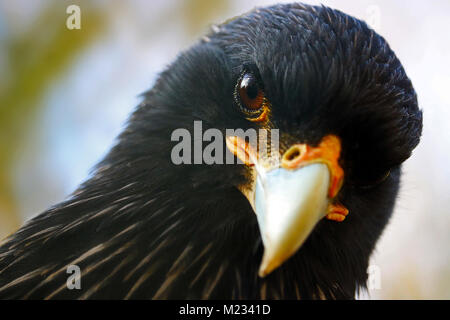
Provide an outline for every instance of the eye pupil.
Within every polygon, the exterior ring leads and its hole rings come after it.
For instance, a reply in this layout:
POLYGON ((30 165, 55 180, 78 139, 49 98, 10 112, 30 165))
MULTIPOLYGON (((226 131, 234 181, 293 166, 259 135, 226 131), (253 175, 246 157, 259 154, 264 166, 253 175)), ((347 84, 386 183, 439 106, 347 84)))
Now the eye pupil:
POLYGON ((241 88, 245 90, 246 90, 246 94, 250 99, 254 99, 257 97, 259 89, 254 78, 250 75, 245 75, 241 83, 241 88))
POLYGON ((251 74, 247 72, 242 78, 239 85, 239 93, 242 104, 244 108, 249 109, 254 111, 261 108, 264 102, 264 95, 263 90, 259 87, 257 79, 251 74))

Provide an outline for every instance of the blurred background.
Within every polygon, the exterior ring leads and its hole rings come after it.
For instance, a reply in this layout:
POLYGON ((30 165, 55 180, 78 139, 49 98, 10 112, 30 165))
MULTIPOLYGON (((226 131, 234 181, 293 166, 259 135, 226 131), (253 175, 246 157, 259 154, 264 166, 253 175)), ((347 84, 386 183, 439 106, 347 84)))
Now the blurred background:
MULTIPOLYGON (((120 1, 0 0, 0 239, 14 231, 26 220, 67 197, 89 174, 90 170, 106 153, 123 127, 128 116, 139 103, 139 95, 151 87, 157 76, 176 56, 179 51, 189 47, 213 25, 257 7, 284 1, 248 0, 184 0, 120 1), (81 29, 68 30, 66 7, 76 3, 81 9, 81 29)), ((424 112, 424 130, 421 143, 404 166, 403 184, 393 218, 384 233, 371 262, 374 278, 369 292, 361 294, 360 299, 450 299, 450 90, 450 44, 448 33, 450 29, 450 1, 389 1, 324 0, 302 2, 327 5, 364 20, 385 37, 403 64, 417 91, 420 105, 424 112)))

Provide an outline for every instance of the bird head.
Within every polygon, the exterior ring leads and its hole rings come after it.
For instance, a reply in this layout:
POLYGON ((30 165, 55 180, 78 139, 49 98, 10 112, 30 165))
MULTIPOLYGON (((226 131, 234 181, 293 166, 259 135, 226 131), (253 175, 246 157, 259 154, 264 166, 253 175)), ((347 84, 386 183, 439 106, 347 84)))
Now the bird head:
MULTIPOLYGON (((385 40, 363 22, 334 9, 298 4, 289 4, 257 9, 213 28, 203 39, 181 54, 161 75, 131 118, 117 145, 101 165, 115 171, 106 176, 125 185, 132 179, 140 181, 144 192, 170 206, 177 215, 170 215, 170 230, 176 230, 180 242, 201 244, 216 256, 246 274, 259 288, 301 282, 300 295, 304 297, 327 297, 352 296, 356 287, 365 285, 369 257, 392 212, 399 184, 401 165, 419 142, 422 126, 422 116, 413 87, 398 59, 385 40), (204 136, 197 136, 195 124, 201 122, 202 132, 216 128, 223 135, 224 159, 231 154, 240 160, 240 164, 196 162, 195 158, 207 151, 204 136), (176 143, 170 140, 172 133, 179 128, 185 129, 194 140, 188 163, 174 164, 170 157, 176 143), (259 138, 257 147, 240 134, 230 134, 229 129, 264 130, 266 138, 259 138)), ((216 263, 218 271, 225 264, 216 263)), ((203 250, 198 249, 198 256, 203 256, 203 250)))

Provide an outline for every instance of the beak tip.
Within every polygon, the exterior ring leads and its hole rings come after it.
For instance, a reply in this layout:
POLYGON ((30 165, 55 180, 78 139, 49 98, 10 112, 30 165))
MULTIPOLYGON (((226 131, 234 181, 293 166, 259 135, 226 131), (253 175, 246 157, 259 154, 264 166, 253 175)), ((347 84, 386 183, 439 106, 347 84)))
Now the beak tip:
POLYGON ((261 278, 263 278, 267 276, 270 272, 269 273, 266 267, 265 267, 261 264, 260 268, 259 269, 258 276, 261 278))
POLYGON ((267 262, 266 256, 264 253, 264 255, 259 268, 258 275, 259 277, 263 278, 268 275, 269 271, 268 273, 267 262))
POLYGON ((270 274, 272 271, 278 267, 278 265, 274 265, 274 259, 271 258, 267 253, 265 250, 262 261, 260 265, 259 271, 258 273, 259 277, 263 278, 270 274))

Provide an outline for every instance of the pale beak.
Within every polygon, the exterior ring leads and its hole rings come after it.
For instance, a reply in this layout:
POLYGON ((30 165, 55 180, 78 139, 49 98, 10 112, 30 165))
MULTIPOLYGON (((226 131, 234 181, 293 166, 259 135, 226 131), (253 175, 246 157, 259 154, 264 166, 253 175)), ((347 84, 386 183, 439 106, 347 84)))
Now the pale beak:
POLYGON ((316 225, 326 214, 329 201, 327 196, 329 188, 330 174, 327 165, 320 163, 314 163, 293 171, 279 168, 257 175, 254 197, 254 206, 265 250, 258 274, 263 277, 270 273, 295 253, 304 242, 316 225))
POLYGON ((227 137, 227 147, 240 159, 247 165, 252 167, 254 178, 251 186, 243 186, 240 190, 247 198, 255 211, 264 247, 264 253, 259 272, 260 277, 264 277, 277 268, 294 254, 306 240, 318 222, 324 217, 336 221, 343 221, 348 213, 347 209, 337 202, 335 198, 342 185, 343 177, 343 170, 340 166, 338 161, 340 154, 340 139, 333 135, 329 135, 324 137, 318 147, 311 147, 305 144, 295 144, 282 154, 280 165, 263 165, 269 163, 266 159, 261 159, 251 146, 239 137, 227 137))

